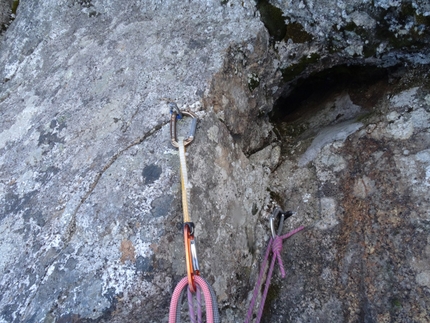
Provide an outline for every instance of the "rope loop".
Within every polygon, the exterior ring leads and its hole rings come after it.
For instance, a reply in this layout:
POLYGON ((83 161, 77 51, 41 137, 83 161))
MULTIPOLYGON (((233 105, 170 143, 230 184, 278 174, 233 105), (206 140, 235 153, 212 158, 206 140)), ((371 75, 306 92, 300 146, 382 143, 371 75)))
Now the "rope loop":
MULTIPOLYGON (((220 323, 220 317, 219 315, 216 297, 212 287, 205 279, 199 276, 195 276, 195 282, 198 293, 200 288, 203 295, 206 311, 206 317, 207 323, 220 323)), ((181 305, 184 293, 188 288, 188 278, 184 277, 176 286, 171 298, 169 314, 169 323, 180 323, 181 309, 181 305)), ((194 295, 190 293, 188 294, 189 304, 190 320, 196 322, 196 315, 194 311, 194 301, 189 298, 194 295)), ((197 298, 197 322, 200 323, 202 316, 201 310, 199 307, 200 301, 198 296, 197 298)))

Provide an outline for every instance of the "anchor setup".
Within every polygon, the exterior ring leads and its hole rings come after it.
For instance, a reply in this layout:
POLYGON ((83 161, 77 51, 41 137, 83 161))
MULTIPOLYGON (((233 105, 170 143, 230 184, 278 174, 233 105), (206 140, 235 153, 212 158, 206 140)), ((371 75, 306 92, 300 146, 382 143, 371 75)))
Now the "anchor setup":
MULTIPOLYGON (((183 220, 183 231, 187 276, 182 279, 177 285, 172 295, 169 314, 169 323, 179 323, 181 315, 181 303, 186 290, 187 294, 190 321, 193 323, 203 323, 203 316, 201 302, 201 294, 203 293, 206 311, 206 322, 211 323, 219 323, 220 319, 215 292, 208 282, 200 276, 200 272, 197 255, 196 241, 194 236, 195 230, 195 226, 191 219, 189 208, 190 202, 190 197, 188 176, 185 149, 193 142, 196 130, 197 122, 197 116, 193 113, 189 111, 181 111, 174 102, 169 102, 171 115, 170 126, 171 143, 179 151, 182 198, 183 220), (177 120, 185 117, 191 118, 191 125, 187 138, 177 137, 177 120)), ((283 224, 285 219, 293 215, 292 211, 284 212, 278 207, 274 209, 270 218, 271 236, 263 261, 247 314, 245 323, 252 322, 254 311, 263 277, 265 273, 270 254, 272 254, 272 256, 266 278, 264 289, 256 316, 255 323, 259 323, 261 319, 265 302, 274 268, 275 262, 278 261, 282 278, 285 277, 285 270, 283 265, 281 256, 283 239, 284 240, 305 228, 302 226, 290 232, 285 235, 281 235, 283 224), (277 232, 275 232, 275 220, 280 216, 279 223, 277 232)))

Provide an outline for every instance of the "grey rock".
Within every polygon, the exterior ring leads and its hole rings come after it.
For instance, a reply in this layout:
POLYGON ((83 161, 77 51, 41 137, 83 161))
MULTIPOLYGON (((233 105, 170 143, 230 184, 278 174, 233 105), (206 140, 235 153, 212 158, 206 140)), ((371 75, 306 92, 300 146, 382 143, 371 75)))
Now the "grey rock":
POLYGON ((181 109, 190 109, 199 116, 196 138, 187 150, 191 196, 191 217, 195 223, 201 274, 214 286, 223 322, 242 322, 269 235, 267 219, 275 204, 297 212, 286 224, 285 231, 303 224, 309 229, 286 241, 283 256, 288 275, 284 281, 275 273, 265 312, 265 322, 364 321, 425 321, 429 308, 429 261, 428 210, 429 162, 429 87, 425 80, 429 61, 428 6, 427 1, 401 2, 392 1, 274 2, 265 7, 284 17, 285 35, 277 40, 268 33, 264 10, 252 1, 150 1, 126 2, 89 0, 39 1, 21 0, 16 18, 1 38, 0 53, 0 322, 167 322, 169 300, 175 284, 185 275, 178 151, 170 145, 169 102, 176 102, 181 109), (285 125, 298 131, 279 134, 268 118, 277 99, 288 96, 301 78, 343 63, 389 67, 400 63, 408 69, 390 70, 391 80, 377 84, 376 90, 348 89, 324 98, 296 120, 285 125))

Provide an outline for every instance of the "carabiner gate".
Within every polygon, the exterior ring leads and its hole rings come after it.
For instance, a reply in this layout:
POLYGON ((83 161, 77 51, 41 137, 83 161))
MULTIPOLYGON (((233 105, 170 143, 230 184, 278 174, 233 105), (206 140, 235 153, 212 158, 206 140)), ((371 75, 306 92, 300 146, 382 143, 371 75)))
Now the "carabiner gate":
POLYGON ((177 119, 181 119, 185 116, 191 117, 192 120, 188 136, 184 141, 184 146, 188 145, 193 141, 195 134, 197 123, 197 117, 194 113, 187 111, 180 111, 175 102, 170 102, 171 114, 170 126, 171 142, 174 147, 179 148, 176 131, 177 133, 177 126, 176 128, 177 119))
POLYGON ((270 224, 272 236, 274 240, 276 236, 280 236, 282 234, 282 230, 283 224, 285 219, 293 215, 292 211, 283 212, 279 207, 276 207, 273 212, 269 219, 270 220, 270 224), (281 215, 278 227, 278 231, 276 234, 275 229, 275 225, 274 223, 278 215, 279 214, 281 215))
POLYGON ((193 233, 194 229, 192 223, 184 223, 184 241, 185 245, 186 263, 188 281, 188 285, 191 292, 194 293, 196 292, 196 286, 194 281, 194 277, 199 274, 199 267, 197 257, 196 247, 193 233))

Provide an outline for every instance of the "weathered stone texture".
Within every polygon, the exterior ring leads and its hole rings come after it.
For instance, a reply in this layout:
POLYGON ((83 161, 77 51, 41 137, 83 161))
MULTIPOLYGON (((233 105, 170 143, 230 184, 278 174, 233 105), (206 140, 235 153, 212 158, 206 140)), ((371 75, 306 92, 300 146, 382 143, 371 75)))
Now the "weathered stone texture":
MULTIPOLYGON (((277 282, 272 290, 275 300, 269 310, 267 322, 284 322, 286 317, 295 322, 314 322, 316 318, 325 322, 427 322, 429 307, 428 270, 424 264, 428 264, 428 199, 427 188, 428 149, 430 142, 429 123, 430 107, 425 100, 430 90, 428 85, 414 86, 421 81, 421 76, 414 80, 409 73, 396 84, 396 95, 384 96, 373 108, 374 113, 364 120, 361 129, 342 142, 333 137, 333 143, 327 143, 312 162, 300 167, 301 158, 307 154, 287 159, 273 174, 274 184, 280 185, 277 192, 290 208, 296 208, 301 215, 300 222, 308 222, 310 226, 308 230, 288 243, 285 259, 289 268, 288 282, 277 282), (397 124, 398 131, 392 132, 392 124, 397 124), (410 128, 405 136, 399 129, 410 128), (291 183, 282 188, 284 182, 291 183), (300 180, 294 179, 299 173, 300 180)), ((306 144, 300 138, 294 145, 306 144)), ((328 107, 318 113, 324 116, 328 107)), ((313 142, 306 150, 313 149, 313 142)), ((318 114, 313 119, 308 122, 318 119, 318 114)), ((312 141, 318 140, 318 134, 312 141)))
MULTIPOLYGON (((16 19, 1 42, 1 117, 0 152, 2 221, 1 264, 2 279, 1 318, 8 322, 31 321, 110 318, 113 310, 117 309, 114 321, 134 321, 137 316, 145 321, 159 322, 167 313, 167 304, 176 279, 184 274, 181 237, 175 225, 180 222, 178 157, 169 143, 167 99, 176 101, 180 106, 197 103, 206 90, 213 74, 222 69, 224 49, 231 43, 254 38, 262 26, 253 14, 253 5, 247 2, 233 8, 222 6, 217 2, 190 4, 179 2, 154 2, 128 3, 89 1, 22 1, 16 19)), ((219 209, 227 216, 226 198, 218 193, 219 209)), ((234 195, 234 176, 224 180, 232 183, 232 192, 220 186, 219 190, 234 195)), ((228 285, 224 280, 217 288, 221 295, 228 285)), ((201 122, 206 126, 198 132, 202 139, 207 123, 201 122)), ((224 147, 224 155, 231 151, 224 147)))
POLYGON ((179 162, 176 150, 170 145, 168 100, 199 115, 196 139, 187 150, 191 195, 191 216, 195 223, 201 272, 215 288, 223 322, 242 322, 268 234, 267 216, 276 203, 297 213, 285 226, 309 225, 308 229, 287 242, 283 253, 288 275, 282 282, 276 274, 264 314, 268 322, 427 322, 430 292, 428 187, 430 183, 430 93, 427 68, 420 65, 429 63, 428 2, 374 1, 273 2, 264 8, 251 1, 175 1, 21 0, 16 17, 0 42, 0 322, 166 322, 170 296, 176 283, 185 275, 181 222, 179 162), (301 78, 341 63, 393 66, 399 63, 406 67, 387 72, 387 78, 366 88, 344 88, 304 104, 303 110, 293 112, 295 120, 278 120, 275 126, 268 121, 273 106, 279 97, 286 98, 301 78), (269 35, 265 9, 284 17, 285 37, 269 35))

